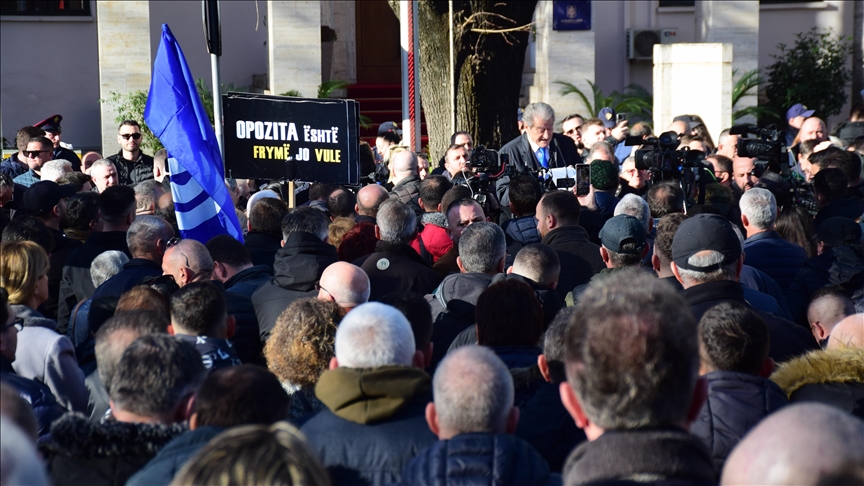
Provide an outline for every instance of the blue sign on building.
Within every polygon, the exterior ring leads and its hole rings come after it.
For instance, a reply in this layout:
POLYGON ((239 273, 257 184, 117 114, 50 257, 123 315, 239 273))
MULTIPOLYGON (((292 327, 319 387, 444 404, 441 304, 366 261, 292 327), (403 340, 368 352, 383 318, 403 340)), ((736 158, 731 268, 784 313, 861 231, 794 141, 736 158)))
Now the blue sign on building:
POLYGON ((591 0, 553 0, 553 30, 558 30, 562 31, 569 30, 591 30, 591 0))

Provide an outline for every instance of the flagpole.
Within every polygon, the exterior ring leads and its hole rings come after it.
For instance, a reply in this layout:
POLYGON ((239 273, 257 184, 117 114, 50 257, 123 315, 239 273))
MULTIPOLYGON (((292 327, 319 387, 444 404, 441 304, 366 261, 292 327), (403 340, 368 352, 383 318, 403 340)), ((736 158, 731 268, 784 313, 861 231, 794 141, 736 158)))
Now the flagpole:
POLYGON ((214 119, 214 126, 216 138, 223 161, 223 171, 224 169, 224 157, 223 134, 222 114, 221 93, 221 85, 220 62, 219 56, 215 54, 211 54, 211 75, 213 82, 213 97, 214 119))
POLYGON ((208 49, 211 59, 211 71, 214 119, 214 129, 220 153, 223 160, 223 172, 224 170, 224 154, 222 117, 220 59, 222 49, 221 42, 221 24, 219 0, 203 0, 202 6, 204 11, 204 25, 208 49))

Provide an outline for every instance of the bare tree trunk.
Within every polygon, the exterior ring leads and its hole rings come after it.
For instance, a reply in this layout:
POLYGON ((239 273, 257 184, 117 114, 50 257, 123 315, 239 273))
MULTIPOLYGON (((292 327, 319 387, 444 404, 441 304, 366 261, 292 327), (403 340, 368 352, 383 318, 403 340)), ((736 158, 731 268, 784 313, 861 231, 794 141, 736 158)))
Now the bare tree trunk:
MULTIPOLYGON (((518 135, 516 119, 524 60, 529 34, 528 28, 504 32, 478 32, 474 30, 497 31, 527 26, 531 21, 537 0, 504 1, 474 0, 470 1, 454 1, 454 21, 456 104, 456 129, 469 132, 477 145, 497 149, 518 135)), ((430 155, 433 161, 443 156, 449 144, 450 128, 449 49, 448 1, 420 0, 418 13, 420 32, 420 92, 429 135, 430 155)), ((397 0, 389 0, 398 17, 399 4, 397 0)))

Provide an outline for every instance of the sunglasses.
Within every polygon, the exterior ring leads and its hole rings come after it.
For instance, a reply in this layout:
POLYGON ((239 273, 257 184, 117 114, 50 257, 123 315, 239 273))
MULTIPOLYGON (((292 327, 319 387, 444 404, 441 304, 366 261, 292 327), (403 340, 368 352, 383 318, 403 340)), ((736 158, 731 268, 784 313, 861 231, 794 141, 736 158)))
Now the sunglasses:
POLYGON ((49 149, 47 150, 27 150, 23 151, 23 154, 27 157, 33 158, 38 156, 43 153, 49 152, 53 151, 49 149))
POLYGON ((128 140, 131 138, 135 140, 137 140, 141 138, 141 134, 139 133, 133 133, 131 134, 120 134, 120 136, 126 140, 128 140))

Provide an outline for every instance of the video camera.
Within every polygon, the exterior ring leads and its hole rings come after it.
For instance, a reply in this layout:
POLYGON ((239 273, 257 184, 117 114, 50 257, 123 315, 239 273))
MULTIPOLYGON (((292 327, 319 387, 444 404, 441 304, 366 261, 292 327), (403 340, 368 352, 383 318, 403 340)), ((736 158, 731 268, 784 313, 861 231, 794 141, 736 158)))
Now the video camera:
POLYGON ((629 136, 625 141, 626 146, 647 146, 651 147, 637 150, 634 155, 636 170, 648 170, 655 174, 656 179, 676 179, 681 177, 687 168, 700 168, 705 158, 705 154, 700 151, 692 151, 686 147, 678 151, 678 134, 672 131, 662 133, 659 137, 650 137, 644 140, 638 136, 629 136))
POLYGON ((785 143, 785 136, 782 131, 777 130, 775 125, 770 125, 763 129, 749 125, 738 125, 730 128, 729 135, 744 135, 751 134, 758 135, 758 139, 739 138, 737 145, 737 156, 744 158, 754 158, 767 164, 768 167, 786 177, 790 175, 787 150, 785 143))

